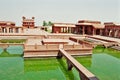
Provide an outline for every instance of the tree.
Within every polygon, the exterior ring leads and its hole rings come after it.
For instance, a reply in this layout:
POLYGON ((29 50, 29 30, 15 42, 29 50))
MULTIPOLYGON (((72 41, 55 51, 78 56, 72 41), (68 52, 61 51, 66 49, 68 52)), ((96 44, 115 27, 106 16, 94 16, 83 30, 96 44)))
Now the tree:
POLYGON ((52 22, 50 20, 49 22, 43 21, 43 26, 52 26, 52 22))
POLYGON ((48 26, 48 25, 46 21, 43 21, 43 26, 48 26))
POLYGON ((50 20, 48 23, 48 26, 52 26, 52 22, 50 20))

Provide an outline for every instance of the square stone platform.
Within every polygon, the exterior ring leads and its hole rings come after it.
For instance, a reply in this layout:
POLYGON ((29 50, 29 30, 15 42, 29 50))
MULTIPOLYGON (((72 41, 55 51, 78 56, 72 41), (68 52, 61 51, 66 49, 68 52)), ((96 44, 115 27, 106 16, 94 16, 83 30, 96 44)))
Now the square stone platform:
POLYGON ((60 39, 43 39, 42 42, 44 44, 68 44, 70 42, 68 40, 60 39))

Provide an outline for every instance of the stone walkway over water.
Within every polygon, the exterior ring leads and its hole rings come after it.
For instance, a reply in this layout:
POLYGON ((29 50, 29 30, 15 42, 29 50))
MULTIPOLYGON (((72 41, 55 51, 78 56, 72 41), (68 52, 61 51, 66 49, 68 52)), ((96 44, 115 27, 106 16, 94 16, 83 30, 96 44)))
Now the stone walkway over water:
POLYGON ((99 80, 97 77, 90 72, 83 66, 75 59, 68 53, 64 50, 62 49, 60 49, 58 54, 58 58, 62 58, 63 55, 65 58, 66 58, 68 67, 68 70, 71 70, 73 66, 74 67, 75 67, 77 71, 78 71, 80 76, 80 80, 99 80))

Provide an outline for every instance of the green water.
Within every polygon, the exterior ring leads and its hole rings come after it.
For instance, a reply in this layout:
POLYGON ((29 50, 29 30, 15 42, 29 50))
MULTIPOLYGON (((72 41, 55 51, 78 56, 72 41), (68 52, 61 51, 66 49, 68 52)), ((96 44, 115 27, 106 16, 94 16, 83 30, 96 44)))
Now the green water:
POLYGON ((62 66, 61 63, 65 64, 64 61, 65 60, 58 60, 54 58, 46 59, 38 59, 24 60, 23 58, 19 57, 3 57, 5 58, 0 58, 0 80, 79 80, 79 77, 77 76, 74 77, 75 74, 76 76, 77 72, 74 68, 72 71, 67 71, 67 68, 62 66))
MULTIPOLYGON (((51 58, 39 59, 25 59, 25 60, 21 57, 0 57, 0 80, 79 80, 79 76, 77 71, 74 67, 71 72, 67 70, 66 60, 64 58, 62 59, 51 58)), ((76 57, 77 60, 82 64, 89 70, 93 73, 101 80, 120 80, 120 51, 113 50, 111 49, 97 48, 93 50, 93 54, 92 56, 84 57, 76 57)), ((12 48, 11 49, 8 48, 8 53, 12 48)), ((16 49, 17 51, 18 47, 14 49, 15 51, 16 49)), ((22 48, 18 48, 20 49, 22 48)), ((19 52, 18 54, 20 54, 19 52)), ((1 53, 0 55, 2 55, 1 53)))

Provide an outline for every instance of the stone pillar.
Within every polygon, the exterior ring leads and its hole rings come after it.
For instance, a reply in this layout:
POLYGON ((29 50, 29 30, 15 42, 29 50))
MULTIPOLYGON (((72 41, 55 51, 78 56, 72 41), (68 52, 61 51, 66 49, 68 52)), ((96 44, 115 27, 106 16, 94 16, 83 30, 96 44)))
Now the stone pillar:
POLYGON ((61 52, 59 50, 57 57, 59 59, 63 57, 61 56, 63 56, 61 52))
POLYGON ((9 33, 9 27, 5 28, 7 29, 7 33, 9 33))
POLYGON ((2 28, 2 33, 4 33, 4 28, 2 28))
POLYGON ((96 29, 94 27, 93 31, 94 29, 94 35, 96 35, 96 29))
POLYGON ((83 36, 85 33, 85 26, 81 26, 83 27, 82 32, 83 36))
POLYGON ((117 37, 118 33, 119 30, 116 30, 114 36, 115 37, 117 37))
POLYGON ((61 33, 65 32, 64 31, 64 27, 62 27, 62 29, 61 33))
POLYGON ((102 35, 102 30, 100 28, 100 35, 102 35))
POLYGON ((79 71, 80 80, 90 80, 86 78, 85 75, 80 72, 79 71))
POLYGON ((24 29, 22 28, 18 28, 18 32, 20 33, 24 33, 24 29))
POLYGON ((68 28, 70 27, 67 27, 67 33, 69 33, 69 32, 68 28))
POLYGON ((111 36, 112 30, 109 31, 109 36, 111 36))
POLYGON ((73 66, 69 60, 67 59, 68 70, 71 70, 73 66))
POLYGON ((15 28, 12 28, 12 33, 15 33, 15 28))
POLYGON ((80 80, 100 80, 95 76, 88 77, 84 75, 84 74, 79 71, 79 74, 80 80))
POLYGON ((92 35, 95 35, 95 29, 93 27, 92 35))

